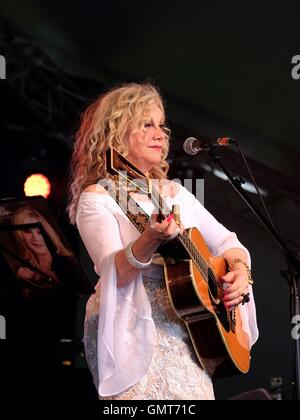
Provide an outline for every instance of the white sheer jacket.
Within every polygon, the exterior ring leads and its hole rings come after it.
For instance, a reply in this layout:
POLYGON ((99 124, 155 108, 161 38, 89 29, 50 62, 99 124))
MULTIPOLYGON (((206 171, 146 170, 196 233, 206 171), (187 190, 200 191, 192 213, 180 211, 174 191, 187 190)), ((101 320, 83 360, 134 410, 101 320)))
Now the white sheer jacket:
MULTIPOLYGON (((98 300, 93 294, 87 303, 86 322, 96 318, 98 325, 98 334, 95 338, 97 349, 97 367, 92 370, 95 384, 101 397, 120 393, 136 383, 144 376, 151 362, 156 340, 156 332, 154 323, 151 316, 151 307, 144 285, 141 271, 132 282, 123 288, 117 288, 117 279, 115 261, 115 254, 138 237, 139 233, 111 196, 95 192, 83 192, 79 201, 76 220, 81 237, 94 264, 96 273, 101 277, 95 288, 101 293, 98 300)), ((246 252, 249 266, 251 264, 249 252, 238 240, 235 233, 229 231, 212 216, 188 190, 181 186, 175 197, 165 197, 167 204, 171 210, 173 204, 180 204, 180 217, 185 228, 198 227, 213 255, 220 255, 229 248, 241 248, 246 252)), ((242 325, 249 337, 250 345, 254 344, 258 337, 255 304, 251 286, 251 300, 247 305, 241 306, 242 325)), ((150 200, 138 202, 144 211, 150 216, 154 209, 153 205, 150 200)), ((88 360, 89 364, 93 362, 88 360)))

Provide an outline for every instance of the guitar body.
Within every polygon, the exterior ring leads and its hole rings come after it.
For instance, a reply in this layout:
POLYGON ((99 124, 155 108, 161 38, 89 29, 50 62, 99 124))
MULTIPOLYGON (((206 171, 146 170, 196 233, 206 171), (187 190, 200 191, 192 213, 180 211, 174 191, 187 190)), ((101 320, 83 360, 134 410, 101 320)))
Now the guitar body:
POLYGON ((242 328, 239 307, 232 311, 227 311, 221 300, 224 290, 209 279, 211 272, 218 281, 227 271, 227 265, 224 257, 213 257, 198 229, 192 228, 186 231, 195 246, 211 270, 205 278, 191 258, 168 262, 169 258, 165 258, 165 276, 167 289, 174 311, 185 323, 190 335, 195 351, 202 366, 214 379, 241 373, 247 373, 250 366, 250 349, 248 336, 242 328))
MULTIPOLYGON (((171 303, 175 312, 185 323, 191 338, 195 351, 202 366, 213 378, 218 378, 248 372, 250 364, 250 347, 248 337, 242 328, 239 307, 229 312, 222 303, 223 291, 221 277, 227 273, 227 265, 225 259, 221 257, 213 257, 198 229, 192 227, 172 240, 161 244, 158 249, 164 260, 166 285, 171 303)), ((147 194, 156 205, 162 220, 169 215, 170 211, 148 178, 124 157, 111 148, 107 151, 106 168, 117 186, 115 199, 123 211, 139 231, 143 233, 149 218, 140 207, 138 216, 133 214, 129 211, 130 191, 136 192, 135 187, 140 192, 147 194), (120 191, 122 197, 127 197, 126 206, 120 198, 120 191)))

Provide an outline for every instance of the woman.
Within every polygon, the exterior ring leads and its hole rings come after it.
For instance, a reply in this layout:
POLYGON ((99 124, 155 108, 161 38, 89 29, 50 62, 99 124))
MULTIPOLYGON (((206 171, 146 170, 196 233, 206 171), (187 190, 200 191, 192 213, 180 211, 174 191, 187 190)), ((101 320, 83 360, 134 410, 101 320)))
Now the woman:
MULTIPOLYGON (((60 284, 60 281, 54 268, 54 261, 45 241, 40 228, 35 227, 15 231, 15 236, 19 250, 19 256, 38 270, 37 272, 26 266, 19 266, 17 270, 16 276, 24 281, 23 286, 24 293, 28 296, 34 295, 37 289, 51 288, 60 284)), ((21 207, 13 213, 11 220, 11 224, 16 225, 40 223, 51 240, 56 250, 56 257, 71 256, 72 254, 62 243, 57 234, 47 221, 38 211, 28 207, 21 207)))
POLYGON ((250 258, 247 250, 241 245, 236 236, 216 221, 201 205, 192 194, 178 184, 167 180, 168 165, 166 161, 169 145, 168 131, 164 128, 165 115, 161 97, 152 85, 129 84, 107 93, 90 106, 83 116, 75 146, 72 162, 71 198, 69 212, 71 222, 77 224, 80 234, 95 265, 95 270, 101 278, 96 287, 97 293, 90 298, 87 307, 85 327, 85 342, 86 354, 100 398, 105 399, 214 399, 211 378, 199 366, 183 322, 173 312, 165 287, 163 271, 154 255, 160 244, 173 238, 185 229, 193 226, 198 227, 214 255, 222 255, 231 266, 231 271, 222 278, 227 287, 223 303, 230 308, 242 303, 244 294, 250 293, 250 303, 243 306, 243 327, 248 334, 251 345, 257 340, 257 329, 254 303, 251 288, 248 283, 250 258), (97 182, 108 177, 105 168, 105 150, 111 145, 149 178, 160 180, 161 191, 170 209, 173 204, 181 204, 181 224, 180 229, 172 216, 160 222, 155 214, 151 200, 134 193, 134 198, 151 219, 141 235, 123 212, 112 196, 97 182))

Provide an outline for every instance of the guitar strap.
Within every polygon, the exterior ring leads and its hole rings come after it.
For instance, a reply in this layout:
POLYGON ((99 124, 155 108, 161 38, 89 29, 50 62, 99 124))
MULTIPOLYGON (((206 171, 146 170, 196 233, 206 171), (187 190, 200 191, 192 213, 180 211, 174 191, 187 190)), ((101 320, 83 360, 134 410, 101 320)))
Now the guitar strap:
POLYGON ((145 229, 147 224, 150 218, 134 199, 131 197, 126 189, 122 187, 117 177, 113 176, 112 175, 111 180, 115 182, 114 188, 110 188, 109 186, 105 186, 105 188, 111 196, 117 203, 124 213, 138 230, 141 234, 145 229))

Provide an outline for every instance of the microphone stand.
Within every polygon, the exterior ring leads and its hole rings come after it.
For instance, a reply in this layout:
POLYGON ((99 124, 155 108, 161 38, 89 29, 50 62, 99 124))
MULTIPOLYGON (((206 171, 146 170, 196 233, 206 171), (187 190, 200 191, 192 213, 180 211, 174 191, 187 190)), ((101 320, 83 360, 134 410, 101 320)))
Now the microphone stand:
MULTIPOLYGON (((260 211, 243 189, 242 187, 243 179, 239 177, 233 177, 231 173, 226 168, 222 163, 218 145, 213 144, 208 151, 211 155, 214 161, 222 170, 227 176, 229 181, 238 194, 239 194, 275 241, 282 251, 288 267, 286 271, 281 271, 282 276, 284 277, 288 284, 289 292, 289 306, 291 323, 294 324, 300 321, 300 310, 298 290, 298 281, 300 277, 300 262, 299 253, 290 250, 282 238, 270 222, 260 211)), ((292 381, 293 400, 300 400, 300 337, 293 337, 292 347, 293 349, 293 369, 292 381)))

